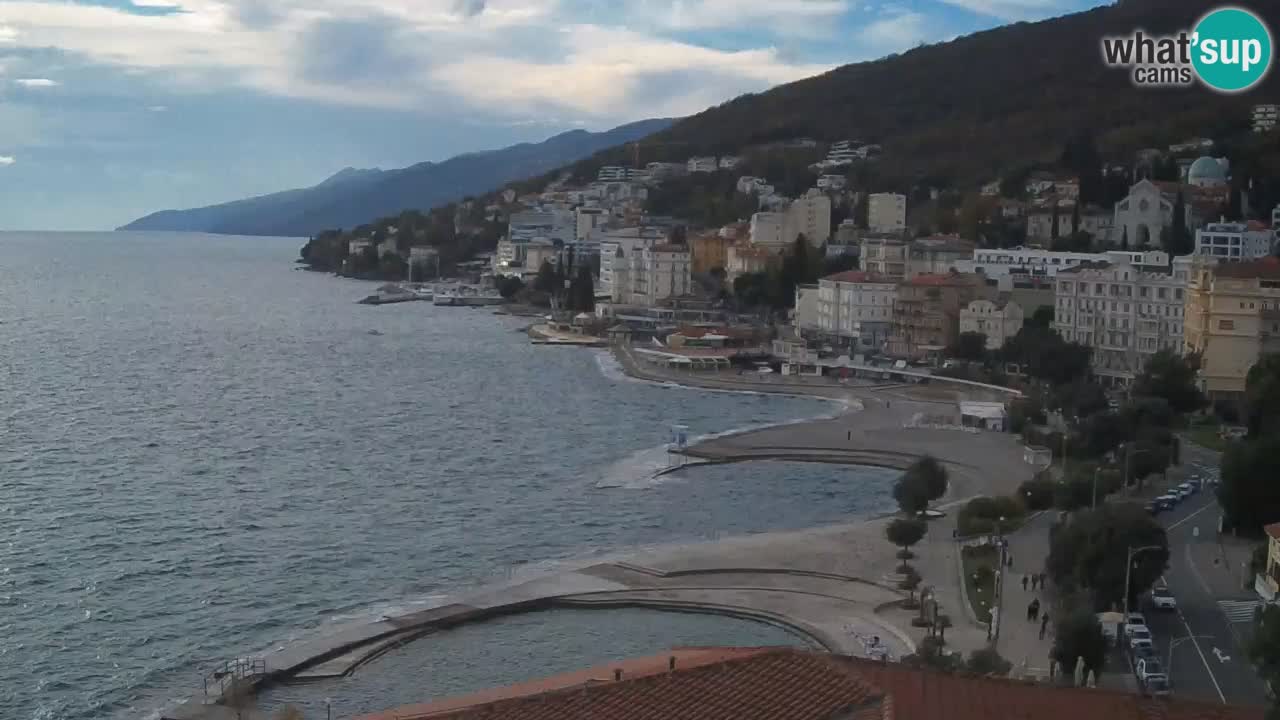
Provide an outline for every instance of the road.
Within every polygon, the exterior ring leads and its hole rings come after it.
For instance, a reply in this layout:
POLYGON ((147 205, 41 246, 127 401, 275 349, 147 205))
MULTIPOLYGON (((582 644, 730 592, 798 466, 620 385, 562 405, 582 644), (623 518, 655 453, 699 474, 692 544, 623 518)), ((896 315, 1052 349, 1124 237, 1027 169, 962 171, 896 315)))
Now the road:
MULTIPOLYGON (((1176 612, 1145 610, 1160 659, 1170 668, 1170 681, 1175 696, 1245 705, 1266 705, 1265 688, 1247 658, 1243 643, 1251 628, 1252 606, 1258 596, 1241 589, 1241 582, 1229 580, 1240 575, 1210 562, 1206 568, 1205 558, 1216 558, 1219 508, 1211 486, 1184 501, 1175 510, 1160 514, 1157 519, 1166 527, 1170 549, 1169 565, 1164 578, 1179 604, 1176 612), (1244 622, 1231 622, 1229 615, 1244 622), (1170 643, 1176 643, 1170 656, 1170 643)), ((1174 484, 1189 475, 1217 475, 1218 454, 1197 447, 1184 449, 1183 465, 1176 470, 1174 484)))

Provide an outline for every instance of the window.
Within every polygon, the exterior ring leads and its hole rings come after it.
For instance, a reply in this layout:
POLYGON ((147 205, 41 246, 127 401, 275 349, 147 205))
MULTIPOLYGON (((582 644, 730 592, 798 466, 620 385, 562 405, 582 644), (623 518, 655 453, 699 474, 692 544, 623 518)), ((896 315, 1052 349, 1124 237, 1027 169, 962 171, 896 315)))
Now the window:
POLYGON ((1184 291, 1180 288, 1175 290, 1175 299, 1181 301, 1184 297, 1184 291))
POLYGON ((1224 319, 1219 321, 1218 326, 1220 330, 1234 330, 1234 320, 1229 320, 1224 319))

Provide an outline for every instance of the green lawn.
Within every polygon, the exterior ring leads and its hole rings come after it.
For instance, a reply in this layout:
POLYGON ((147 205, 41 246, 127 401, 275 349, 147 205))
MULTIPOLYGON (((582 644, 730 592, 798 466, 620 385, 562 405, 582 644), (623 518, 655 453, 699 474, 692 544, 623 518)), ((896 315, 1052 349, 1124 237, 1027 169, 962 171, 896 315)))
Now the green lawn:
POLYGON ((996 548, 989 546, 962 548, 962 559, 964 571, 966 592, 978 620, 982 622, 990 622, 991 610, 994 599, 994 580, 998 559, 996 548), (981 567, 989 568, 993 571, 980 583, 975 576, 981 567))
POLYGON ((1189 440, 1206 448, 1216 451, 1221 452, 1226 449, 1226 443, 1219 435, 1219 427, 1215 425, 1194 427, 1188 430, 1186 434, 1189 440))

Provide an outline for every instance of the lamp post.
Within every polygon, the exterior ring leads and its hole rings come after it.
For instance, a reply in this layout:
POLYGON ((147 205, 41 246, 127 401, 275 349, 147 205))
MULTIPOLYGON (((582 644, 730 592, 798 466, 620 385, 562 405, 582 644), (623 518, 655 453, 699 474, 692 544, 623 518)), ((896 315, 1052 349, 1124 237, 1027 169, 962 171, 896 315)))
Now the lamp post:
POLYGON ((997 544, 999 548, 998 560, 999 566, 996 576, 996 586, 993 593, 993 606, 991 610, 991 621, 988 628, 993 641, 998 640, 1000 629, 1000 616, 1003 610, 1003 591, 1006 565, 1007 561, 1007 550, 1002 531, 1003 525, 1006 520, 1005 516, 1000 516, 996 524, 997 544))
POLYGON ((1131 570, 1133 566, 1133 559, 1142 552, 1150 550, 1159 550, 1166 549, 1162 546, 1152 545, 1135 548, 1129 547, 1127 551, 1123 604, 1124 610, 1124 624, 1128 623, 1129 610, 1130 582, 1131 570))

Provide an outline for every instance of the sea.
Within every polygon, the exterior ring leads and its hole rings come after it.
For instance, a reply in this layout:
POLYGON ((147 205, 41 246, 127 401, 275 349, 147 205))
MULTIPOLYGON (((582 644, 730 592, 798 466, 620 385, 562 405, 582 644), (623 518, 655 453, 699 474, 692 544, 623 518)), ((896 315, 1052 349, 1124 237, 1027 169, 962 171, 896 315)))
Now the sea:
MULTIPOLYGON (((159 233, 0 233, 0 718, 22 720, 143 719, 200 689, 203 676, 221 663, 323 634, 337 624, 422 608, 466 587, 538 574, 629 549, 841 522, 886 510, 892 477, 883 470, 780 463, 694 468, 653 479, 671 460, 664 448, 676 423, 696 437, 843 412, 840 406, 814 399, 705 391, 629 379, 605 351, 531 345, 522 331, 530 320, 473 309, 414 303, 374 307, 355 304, 372 286, 299 269, 300 240, 159 233)), ((455 668, 437 687, 391 687, 365 676, 348 706, 352 712, 518 680, 681 644, 770 644, 782 630, 743 621, 640 611, 559 612, 501 620, 440 641, 433 656, 407 646, 396 653, 418 678, 434 663, 455 668), (497 657, 501 674, 482 672, 497 657)))

